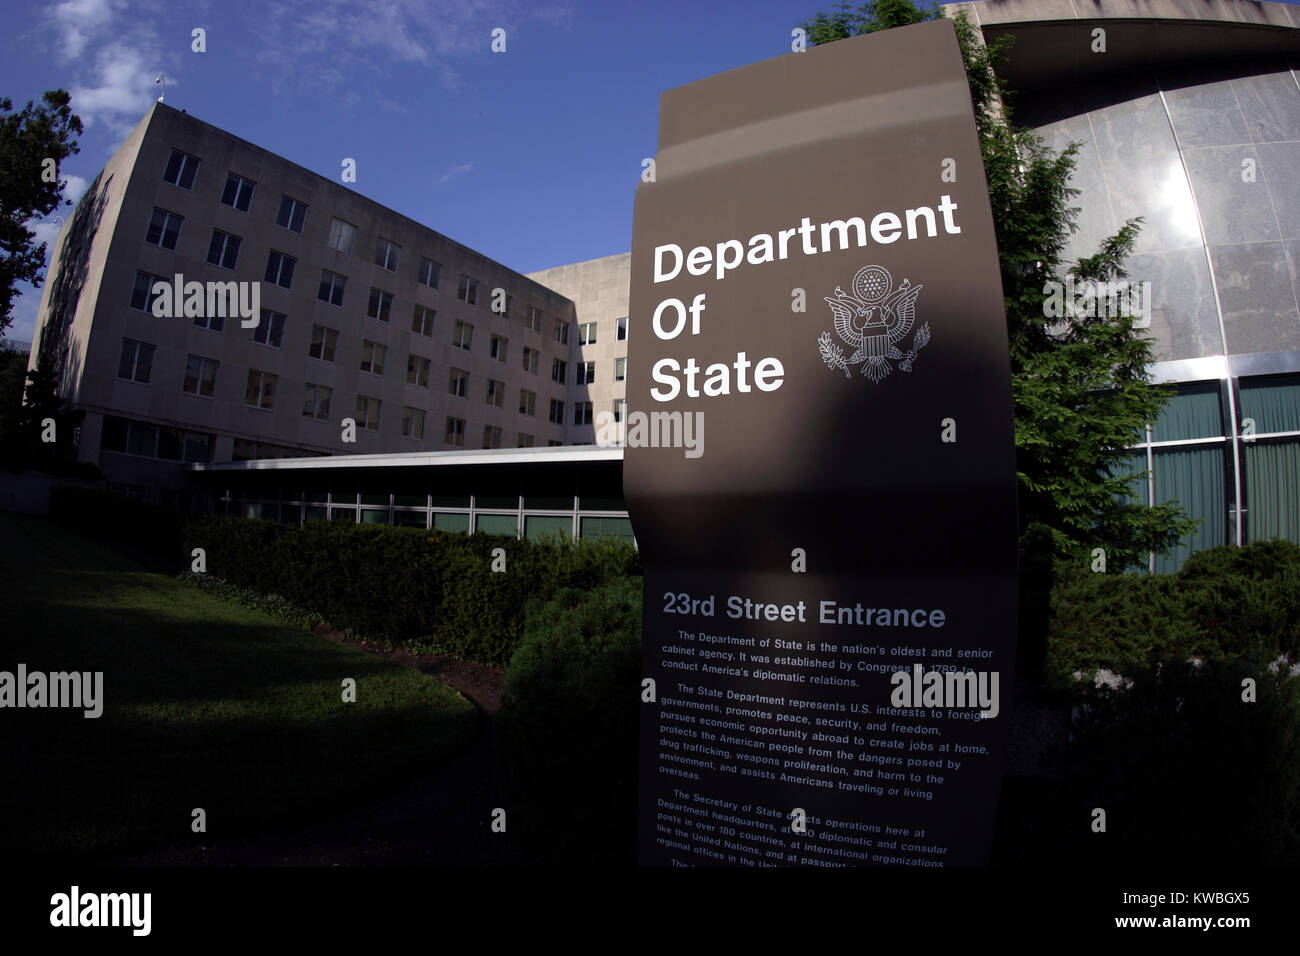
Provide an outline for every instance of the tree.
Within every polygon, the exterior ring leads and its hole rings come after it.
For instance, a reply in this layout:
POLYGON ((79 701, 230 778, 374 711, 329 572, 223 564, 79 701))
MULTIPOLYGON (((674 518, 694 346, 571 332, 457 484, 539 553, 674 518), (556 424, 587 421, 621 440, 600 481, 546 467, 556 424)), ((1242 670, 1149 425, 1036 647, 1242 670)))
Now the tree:
POLYGON ((28 361, 28 355, 9 348, 2 348, 0 352, 0 450, 12 447, 16 440, 22 408, 22 400, 28 361))
POLYGON ((27 372, 23 401, 18 413, 12 449, 17 455, 17 461, 25 465, 49 465, 56 461, 69 446, 70 422, 58 394, 57 378, 45 363, 41 363, 27 372), (55 442, 45 441, 46 423, 51 419, 55 424, 55 442))
POLYGON ((11 324, 13 299, 18 293, 16 287, 19 282, 28 282, 40 287, 46 252, 45 244, 34 245, 35 233, 26 226, 31 220, 49 215, 59 206, 66 183, 58 175, 61 163, 67 156, 79 152, 76 137, 84 131, 81 121, 69 108, 70 95, 64 89, 45 92, 40 105, 29 102, 19 113, 13 113, 12 101, 5 97, 0 101, 0 185, 0 334, 11 324))
MULTIPOLYGON (((1144 564, 1146 551, 1166 552, 1197 526, 1176 502, 1147 508, 1128 499, 1130 481, 1147 475, 1125 470, 1126 451, 1155 419, 1172 391, 1152 384, 1147 368, 1153 360, 1152 342, 1133 327, 1133 317, 1050 316, 1047 285, 1068 275, 1080 280, 1118 280, 1126 276, 1123 266, 1135 243, 1142 219, 1129 220, 1116 234, 1103 241, 1097 253, 1067 266, 1061 259, 1079 210, 1068 204, 1079 192, 1068 185, 1079 143, 1055 154, 1032 130, 1013 127, 1007 91, 993 69, 1011 45, 1008 37, 987 45, 963 13, 953 20, 966 69, 996 230, 1010 346, 1022 555, 1050 560, 1052 554, 1083 560, 1096 548, 1103 548, 1109 571, 1144 564)), ((831 14, 819 12, 801 24, 812 42, 821 43, 936 18, 942 11, 918 8, 912 0, 876 0, 852 12, 845 3, 831 14)))

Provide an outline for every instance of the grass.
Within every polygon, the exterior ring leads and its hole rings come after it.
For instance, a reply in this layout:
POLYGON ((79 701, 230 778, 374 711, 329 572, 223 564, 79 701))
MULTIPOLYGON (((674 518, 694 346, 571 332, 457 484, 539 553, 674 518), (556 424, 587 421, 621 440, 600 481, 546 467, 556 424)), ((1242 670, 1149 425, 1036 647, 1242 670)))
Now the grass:
POLYGON ((94 860, 140 849, 217 842, 232 835, 343 811, 371 799, 462 749, 473 736, 476 718, 472 705, 436 679, 328 641, 139 566, 115 552, 42 519, 0 513, 0 572, 9 592, 0 633, 0 670, 13 672, 21 661, 30 671, 103 671, 103 716, 87 720, 80 710, 0 709, 0 762, 6 766, 0 796, 0 845, 17 854, 94 860), (207 833, 191 831, 193 809, 206 810, 207 833), (343 679, 356 680, 356 703, 342 702, 343 679))

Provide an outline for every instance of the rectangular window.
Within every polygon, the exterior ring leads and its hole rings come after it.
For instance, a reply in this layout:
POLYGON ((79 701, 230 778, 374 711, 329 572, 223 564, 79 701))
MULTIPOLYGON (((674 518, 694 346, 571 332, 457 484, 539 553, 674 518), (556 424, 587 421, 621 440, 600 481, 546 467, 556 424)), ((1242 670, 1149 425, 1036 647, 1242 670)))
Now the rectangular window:
POLYGON ((523 352, 523 369, 533 374, 538 374, 539 358, 540 353, 536 350, 529 347, 524 347, 523 352))
POLYGON ((628 325, 628 317, 621 317, 616 320, 616 341, 624 341, 627 339, 628 325))
POLYGON ((592 424, 593 420, 593 403, 589 401, 585 402, 576 402, 574 406, 575 415, 574 420, 574 425, 585 425, 592 424))
POLYGON ((126 452, 130 454, 149 457, 154 457, 156 453, 158 429, 154 426, 139 422, 130 422, 126 452))
POLYGON ((328 244, 333 249, 349 254, 354 252, 357 230, 355 226, 340 219, 334 217, 331 222, 328 244))
POLYGON ((484 428, 483 449, 493 449, 501 447, 501 443, 502 431, 500 427, 486 425, 484 428))
POLYGON ((471 347, 473 327, 471 325, 460 320, 456 320, 452 338, 453 345, 468 351, 471 347))
POLYGON ((199 165, 200 161, 195 157, 177 150, 173 149, 170 155, 164 171, 163 180, 168 183, 187 190, 191 190, 199 165))
POLYGON ((409 407, 403 407, 401 425, 401 436, 418 440, 423 438, 425 418, 425 410, 409 407))
POLYGON ((159 427, 157 457, 161 459, 173 461, 181 461, 183 457, 183 449, 185 433, 180 429, 168 427, 159 427))
POLYGON ((569 328, 570 323, 561 320, 557 320, 554 332, 554 340, 562 344, 568 344, 569 328))
POLYGON ((131 339, 124 339, 120 356, 117 377, 143 384, 149 384, 154 349, 154 345, 131 339))
POLYGON ((519 413, 534 416, 535 414, 536 393, 528 390, 521 389, 520 396, 519 413))
POLYGON ((493 334, 490 339, 489 352, 490 357, 500 362, 504 363, 506 359, 508 340, 503 337, 493 334))
POLYGON ((167 283, 167 279, 137 270, 135 277, 130 303, 131 308, 144 311, 152 311, 153 303, 158 296, 152 291, 155 283, 162 282, 167 283))
POLYGON ((460 279, 457 296, 460 300, 470 304, 476 304, 477 298, 478 281, 462 273, 460 279))
POLYGON ((332 388, 318 385, 308 382, 306 384, 303 416, 320 420, 328 420, 332 395, 332 388))
POLYGON ((221 202, 240 211, 247 212, 250 206, 255 185, 256 184, 230 171, 222 196, 221 202))
POLYGON ((549 420, 553 423, 563 425, 564 423, 564 402, 556 399, 551 399, 549 420))
POLYGON ((465 425, 465 421, 461 419, 447 416, 444 440, 444 444, 456 447, 464 447, 465 425))
MULTIPOLYGON (((505 294, 503 303, 499 313, 502 317, 508 319, 511 311, 513 296, 509 294, 505 294)), ((495 294, 496 290, 494 290, 493 310, 496 311, 496 307, 497 299, 495 294)))
POLYGON ((268 262, 264 280, 287 289, 291 289, 296 262, 294 258, 276 251, 269 251, 268 262))
POLYGON ((207 263, 231 270, 235 268, 238 254, 242 240, 238 237, 214 229, 212 235, 207 256, 207 263))
POLYGON ((262 308, 260 320, 253 333, 254 342, 280 349, 286 315, 281 313, 262 308))
POLYGON ((318 292, 318 299, 341 307, 346 284, 347 277, 328 270, 322 270, 322 275, 318 292))
POLYGON ((438 288, 440 272, 441 267, 439 263, 426 257, 421 257, 421 261, 418 278, 419 283, 432 288, 438 288))
POLYGON ((487 384, 486 403, 499 408, 503 406, 505 390, 505 383, 489 378, 487 384))
POLYGON ((277 380, 277 376, 273 374, 254 369, 249 370, 244 402, 246 405, 272 411, 277 380))
POLYGON ((467 396, 469 372, 461 369, 451 368, 449 378, 449 391, 452 395, 463 398, 467 396))
POLYGON ((359 394, 356 401, 356 423, 365 429, 379 431, 380 400, 359 394))
POLYGON ((547 447, 559 447, 563 445, 563 442, 559 440, 551 439, 547 442, 547 447))
POLYGON ((539 332, 542 324, 542 310, 532 306, 528 306, 526 316, 528 330, 539 332))
POLYGON ((534 447, 534 437, 531 435, 520 433, 517 438, 517 448, 534 447))
POLYGON ((583 345, 591 345, 596 344, 596 323, 594 322, 579 324, 580 343, 583 345))
POLYGON ((432 337, 436 311, 421 305, 415 305, 413 314, 412 331, 422 335, 432 337))
POLYGON ((309 356, 323 361, 334 362, 336 345, 339 331, 314 324, 309 351, 309 356))
POLYGON ((195 355, 188 355, 186 369, 183 385, 184 392, 205 397, 212 397, 214 391, 216 371, 219 363, 215 360, 195 355))
POLYGON ((578 373, 577 384, 581 385, 594 383, 596 379, 596 362, 585 362, 579 364, 577 371, 578 373))
POLYGON ((373 287, 370 291, 367 309, 368 316, 385 322, 389 322, 393 298, 393 294, 373 287))
POLYGON ((413 354, 408 355, 407 383, 422 388, 428 386, 431 363, 430 359, 413 354))
POLYGON ((614 423, 623 423, 626 419, 626 399, 614 399, 612 410, 614 418, 614 423))
POLYGON ((625 381, 626 377, 626 357, 615 358, 614 371, 614 382, 620 382, 625 381))
POLYGON ((396 272, 398 268, 401 247, 390 240, 380 236, 377 240, 374 263, 390 272, 396 272))
POLYGON ((194 327, 205 329, 217 333, 222 333, 224 329, 224 317, 217 315, 200 315, 194 317, 193 321, 194 327))
POLYGON ((360 367, 361 371, 377 375, 382 375, 386 356, 386 346, 369 340, 363 340, 363 346, 360 367))
POLYGON ((307 205, 288 196, 282 196, 282 198, 277 217, 276 224, 293 232, 302 234, 307 209, 307 205))
POLYGON ((567 364, 564 360, 556 358, 553 362, 552 379, 558 383, 564 383, 566 378, 567 364))
POLYGON ((183 222, 183 217, 161 209, 155 208, 147 232, 145 241, 165 249, 175 251, 181 226, 183 222))

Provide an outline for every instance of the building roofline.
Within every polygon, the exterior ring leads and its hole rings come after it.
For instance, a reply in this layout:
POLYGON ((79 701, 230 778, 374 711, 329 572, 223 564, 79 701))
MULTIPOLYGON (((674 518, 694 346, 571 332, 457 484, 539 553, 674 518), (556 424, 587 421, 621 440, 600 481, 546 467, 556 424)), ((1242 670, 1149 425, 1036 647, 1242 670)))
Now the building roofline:
POLYGON ((622 461, 624 449, 620 447, 580 446, 369 454, 365 455, 334 455, 304 458, 262 459, 240 462, 194 463, 185 467, 190 472, 237 472, 294 470, 403 467, 461 466, 516 464, 540 465, 564 463, 587 463, 607 461, 622 461))
POLYGON ((573 267, 588 266, 617 259, 630 258, 632 252, 626 251, 590 259, 556 265, 551 267, 535 270, 527 274, 531 277, 545 272, 552 272, 561 269, 573 267))
POLYGON ((943 10, 950 19, 963 11, 988 41, 1009 36, 1015 41, 1005 60, 996 69, 1013 93, 1067 81, 1078 81, 1140 67, 1239 59, 1245 57, 1300 56, 1300 7, 1264 0, 979 0, 945 4, 943 10), (1092 32, 1100 26, 1108 31, 1106 53, 1092 53, 1092 32))
POLYGON ((327 186, 349 192, 395 217, 423 230, 433 233, 441 239, 475 257, 504 271, 523 278, 547 293, 568 301, 568 297, 531 278, 528 274, 506 265, 469 246, 450 237, 436 229, 384 204, 355 188, 350 188, 271 150, 243 138, 221 127, 216 126, 184 110, 179 110, 165 103, 155 102, 146 116, 151 122, 156 111, 165 110, 206 127, 216 134, 235 141, 248 148, 272 157, 292 167, 299 172, 317 179, 327 186))

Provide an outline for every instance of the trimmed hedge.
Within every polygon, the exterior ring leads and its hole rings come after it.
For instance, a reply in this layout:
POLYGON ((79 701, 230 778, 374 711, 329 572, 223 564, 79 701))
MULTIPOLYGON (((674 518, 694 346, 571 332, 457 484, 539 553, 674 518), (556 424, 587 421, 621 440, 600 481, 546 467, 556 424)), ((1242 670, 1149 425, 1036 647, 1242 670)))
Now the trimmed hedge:
POLYGON ((523 639, 508 668, 498 723, 498 751, 526 853, 535 862, 601 865, 634 863, 636 840, 636 797, 641 649, 642 588, 640 579, 615 579, 587 592, 566 588, 544 605, 534 602, 529 611, 523 639))
POLYGON ((589 589, 607 580, 641 574, 640 556, 632 546, 613 539, 575 542, 558 539, 536 542, 480 534, 470 535, 397 527, 313 521, 300 528, 258 519, 210 516, 192 520, 187 527, 183 547, 186 558, 194 547, 205 549, 208 573, 261 592, 281 595, 295 605, 321 613, 334 627, 498 667, 506 666, 522 635, 525 606, 530 598, 548 598, 564 587, 589 589), (505 572, 492 571, 494 549, 505 551, 505 572))
POLYGON ((1300 654, 1300 546, 1276 539, 1243 547, 1221 546, 1192 555, 1174 575, 1095 574, 1077 566, 1060 565, 1052 600, 1053 617, 1050 625, 1047 682, 1060 689, 1075 685, 1074 672, 1089 676, 1104 667, 1128 676, 1165 660, 1234 658, 1259 668, 1286 653, 1294 662, 1300 654))

